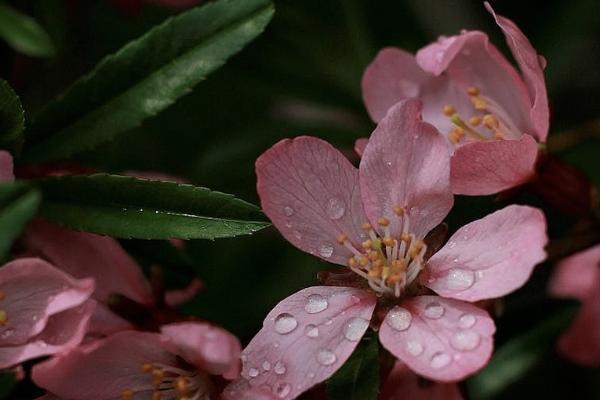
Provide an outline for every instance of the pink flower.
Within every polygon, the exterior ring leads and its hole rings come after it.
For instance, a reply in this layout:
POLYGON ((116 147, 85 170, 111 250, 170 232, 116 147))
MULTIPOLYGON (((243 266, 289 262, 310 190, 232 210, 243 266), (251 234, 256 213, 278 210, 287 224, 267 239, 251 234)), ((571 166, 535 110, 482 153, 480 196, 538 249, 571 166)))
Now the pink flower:
POLYGON ((0 268, 0 369, 12 367, 25 361, 47 355, 58 353, 77 346, 83 338, 94 307, 94 303, 88 300, 95 286, 91 279, 74 279, 46 262, 36 258, 23 258, 8 263, 0 268))
POLYGON ((549 112, 543 69, 545 64, 526 37, 512 21, 495 14, 490 5, 485 3, 505 35, 508 44, 521 70, 521 75, 515 69, 489 41, 486 34, 478 31, 464 31, 458 35, 440 38, 435 42, 419 50, 415 56, 396 48, 383 49, 365 71, 362 83, 364 101, 373 120, 380 121, 391 106, 403 99, 417 97, 423 101, 424 119, 434 125, 447 139, 453 155, 451 161, 451 182, 454 193, 472 195, 491 194, 528 182, 534 174, 538 150, 537 142, 544 143, 548 134, 549 112))
POLYGON ((589 366, 600 366, 600 244, 567 258, 559 263, 550 283, 550 291, 555 297, 570 298, 575 298, 581 301, 582 305, 578 315, 567 332, 560 338, 559 349, 564 356, 575 362, 589 366))
POLYGON ((399 399, 422 400, 462 400, 463 398, 456 383, 438 383, 422 380, 400 361, 396 361, 394 367, 386 379, 381 391, 380 400, 395 400, 399 399))
POLYGON ((420 102, 408 100, 392 107, 371 136, 358 170, 337 150, 322 140, 310 137, 283 140, 264 153, 256 162, 257 187, 263 209, 283 236, 295 246, 326 261, 346 266, 361 279, 354 287, 317 286, 304 289, 281 301, 267 316, 260 331, 243 352, 243 376, 254 386, 266 385, 282 398, 291 399, 332 375, 348 358, 371 323, 377 329, 383 346, 419 374, 438 381, 457 381, 475 372, 485 365, 492 351, 495 326, 489 314, 468 302, 502 296, 523 285, 537 263, 545 258, 544 246, 547 241, 544 216, 538 209, 524 206, 510 206, 460 228, 442 249, 429 258, 427 234, 445 218, 453 203, 448 170, 449 156, 444 138, 431 126, 420 119, 420 102))
POLYGON ((218 392, 218 376, 230 380, 239 376, 239 358, 241 347, 236 337, 223 329, 206 323, 187 322, 163 326, 160 333, 125 331, 80 347, 39 364, 33 368, 33 379, 36 384, 49 392, 49 399, 53 395, 60 399, 79 400, 145 399, 158 398, 163 400, 176 399, 208 399, 218 392))
POLYGON ((7 151, 0 150, 0 182, 8 182, 14 179, 13 169, 13 165, 12 156, 7 151))

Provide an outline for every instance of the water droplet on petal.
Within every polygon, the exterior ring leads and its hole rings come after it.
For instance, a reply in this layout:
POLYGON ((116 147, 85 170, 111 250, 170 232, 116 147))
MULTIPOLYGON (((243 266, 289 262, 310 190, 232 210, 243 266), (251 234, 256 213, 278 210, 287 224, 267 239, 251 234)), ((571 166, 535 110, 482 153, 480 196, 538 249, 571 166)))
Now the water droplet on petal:
POLYGON ((330 258, 332 255, 334 250, 332 245, 328 243, 323 243, 319 248, 319 255, 324 258, 330 258))
POLYGON ((344 201, 336 197, 331 197, 328 201, 326 208, 327 215, 333 220, 337 220, 343 217, 345 213, 345 209, 346 207, 344 201))
POLYGON ((305 335, 311 338, 317 338, 319 335, 319 329, 316 325, 310 324, 305 327, 305 335))
POLYGON ((441 318, 444 314, 445 312, 445 308, 439 303, 434 301, 434 302, 429 303, 425 308, 424 313, 427 318, 433 319, 437 319, 441 318))
POLYGON ((286 368, 285 364, 279 361, 274 365, 273 371, 278 375, 282 375, 285 374, 286 370, 286 368))
POLYGON ((431 358, 430 362, 430 366, 435 369, 439 369, 444 367, 451 363, 451 357, 447 353, 441 352, 436 352, 431 358))
POLYGON ((387 324, 393 328, 399 331, 403 331, 409 328, 411 324, 412 319, 412 315, 407 309, 397 306, 388 313, 386 320, 387 324))
POLYGON ((298 324, 297 320, 289 313, 281 313, 275 320, 274 327, 276 332, 280 334, 287 334, 295 330, 298 324))
POLYGON ((290 384, 286 383, 279 383, 275 388, 274 392, 281 398, 284 398, 290 394, 291 390, 292 389, 290 384))
POLYGON ((460 268, 451 268, 448 272, 446 279, 446 283, 448 288, 452 290, 465 290, 471 287, 474 283, 475 279, 473 271, 460 268))
POLYGON ((336 362, 337 358, 336 354, 330 350, 321 350, 317 355, 317 361, 321 364, 325 366, 328 366, 336 362))
POLYGON ((294 209, 292 207, 286 206, 284 208, 284 214, 289 217, 290 215, 291 217, 294 213, 294 209))
POLYGON ((348 321, 344 329, 344 335, 347 340, 352 341, 356 341, 360 340, 369 324, 369 321, 363 318, 359 317, 355 317, 348 321))
POLYGON ((463 314, 459 319, 459 325, 461 328, 466 329, 470 328, 474 326, 476 322, 476 318, 474 315, 470 314, 463 314))
POLYGON ((328 302, 326 298, 319 294, 312 294, 307 297, 307 302, 304 308, 307 313, 312 314, 318 313, 324 311, 328 306, 328 302))
POLYGON ((262 363, 262 367, 265 371, 269 371, 271 368, 271 363, 269 361, 265 361, 262 363))
POLYGON ((254 368, 250 368, 248 371, 248 375, 252 378, 256 377, 260 374, 259 373, 258 369, 254 368))
POLYGON ((479 344, 481 339, 479 334, 473 331, 462 331, 458 332, 451 338, 450 343, 455 349, 462 351, 467 351, 474 350, 479 344))
POLYGON ((406 349, 408 353, 415 357, 420 355, 423 353, 424 349, 423 345, 419 342, 415 340, 409 340, 406 345, 406 349))

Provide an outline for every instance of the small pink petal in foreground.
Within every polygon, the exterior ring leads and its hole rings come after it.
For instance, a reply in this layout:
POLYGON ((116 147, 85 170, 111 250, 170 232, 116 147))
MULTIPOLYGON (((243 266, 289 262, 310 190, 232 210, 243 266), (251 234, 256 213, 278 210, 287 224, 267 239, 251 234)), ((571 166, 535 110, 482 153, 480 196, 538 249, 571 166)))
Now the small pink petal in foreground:
POLYGON ((582 306, 577 316, 571 326, 563 336, 559 339, 559 349, 562 354, 569 359, 577 363, 588 366, 595 367, 600 366, 600 282, 596 281, 596 290, 594 294, 584 301, 582 306))
POLYGON ((557 297, 576 298, 582 300, 588 298, 593 292, 597 284, 600 280, 600 245, 597 245, 562 260, 556 267, 550 283, 550 290, 551 294, 557 297))
POLYGON ((396 361, 395 365, 386 379, 380 395, 380 400, 396 400, 400 399, 421 400, 464 400, 456 383, 441 383, 420 380, 419 376, 412 372, 408 366, 400 361, 396 361))

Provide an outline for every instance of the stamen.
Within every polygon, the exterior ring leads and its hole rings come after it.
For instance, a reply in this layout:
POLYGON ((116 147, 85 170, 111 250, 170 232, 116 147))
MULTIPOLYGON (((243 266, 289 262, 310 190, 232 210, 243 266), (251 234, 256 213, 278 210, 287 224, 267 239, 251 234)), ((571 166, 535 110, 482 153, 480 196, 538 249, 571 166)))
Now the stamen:
POLYGON ((500 128, 499 127, 499 123, 495 116, 491 114, 486 114, 483 118, 483 124, 488 128, 494 132, 494 137, 497 139, 504 139, 504 135, 500 128))
POLYGON ((477 116, 474 116, 469 119, 469 124, 475 127, 479 126, 481 124, 482 120, 481 118, 477 116))
POLYGON ((5 310, 0 310, 0 326, 1 326, 5 325, 8 321, 8 319, 7 314, 5 310))
POLYGON ((487 104, 485 100, 482 98, 478 96, 471 96, 471 98, 470 99, 475 109, 481 111, 486 109, 487 108, 487 104))
POLYGON ((121 394, 121 396, 122 400, 133 400, 135 392, 134 391, 130 389, 125 389, 121 394))
POLYGON ((350 268, 354 268, 358 267, 358 262, 355 257, 350 257, 348 261, 348 265, 350 268))
POLYGON ((455 144, 459 143, 461 139, 465 136, 465 132, 463 128, 456 126, 451 131, 448 135, 448 137, 449 141, 453 144, 455 144))
POLYGON ((446 116, 450 117, 456 113, 456 111, 454 107, 450 105, 445 105, 442 110, 443 112, 446 116))
POLYGON ((388 247, 392 247, 394 245, 394 241, 392 237, 388 236, 385 236, 382 241, 384 245, 388 247))
POLYGON ((367 231, 372 229, 372 225, 371 227, 370 223, 365 223, 361 224, 361 229, 367 231))
POLYGON ((6 296, 4 292, 0 291, 0 301, 4 300, 6 296))
POLYGON ((142 364, 142 370, 144 373, 148 373, 152 371, 154 368, 154 366, 150 363, 147 362, 142 364))
POLYGON ((151 373, 152 373, 153 381, 153 385, 156 386, 160 385, 163 382, 164 378, 164 372, 162 369, 158 368, 154 368, 151 373))
POLYGON ((468 95, 471 96, 478 96, 479 94, 479 89, 476 87, 469 87, 467 90, 468 95))
POLYGON ((389 226, 390 222, 387 218, 383 217, 380 217, 377 222, 380 226, 385 227, 389 226))
POLYGON ((368 239, 364 241, 363 241, 361 245, 365 250, 367 249, 371 249, 373 245, 373 244, 372 240, 368 239))
POLYGON ((393 212, 400 217, 404 216, 405 214, 405 209, 402 207, 394 207, 393 212))
POLYGON ((338 244, 343 245, 344 243, 348 238, 348 236, 344 233, 342 233, 338 235, 337 240, 338 244))
POLYGON ((452 123, 461 128, 473 137, 479 140, 484 140, 487 138, 469 126, 462 120, 458 114, 454 114, 451 118, 452 123))
POLYGON ((154 391, 152 395, 152 400, 161 400, 161 395, 160 391, 154 391))
POLYGON ((175 386, 176 390, 181 397, 186 397, 188 393, 188 387, 187 380, 183 377, 178 377, 175 381, 175 386))
POLYGON ((359 260, 359 264, 361 267, 365 267, 369 264, 369 260, 366 256, 362 256, 359 260))

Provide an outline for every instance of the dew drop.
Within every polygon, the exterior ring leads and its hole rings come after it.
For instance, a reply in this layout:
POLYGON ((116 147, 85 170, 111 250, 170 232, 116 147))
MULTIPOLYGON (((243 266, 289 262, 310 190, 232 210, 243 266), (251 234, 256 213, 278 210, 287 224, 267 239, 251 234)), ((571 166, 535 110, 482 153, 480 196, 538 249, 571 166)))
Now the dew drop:
POLYGON ((463 314, 459 319, 459 324, 460 328, 466 329, 470 328, 474 326, 476 322, 476 318, 474 315, 470 314, 463 314))
POLYGON ((330 258, 332 255, 334 250, 332 245, 328 243, 323 243, 319 248, 319 255, 324 258, 330 258))
POLYGON ((424 349, 423 345, 419 342, 415 340, 409 340, 406 345, 406 349, 408 353, 415 357, 420 355, 423 353, 424 349))
POLYGON ((271 363, 268 361, 264 361, 262 364, 262 366, 263 370, 268 371, 271 369, 271 363))
POLYGON ((273 371, 278 375, 282 375, 285 374, 286 370, 287 370, 285 364, 279 361, 274 365, 273 371))
POLYGON ((461 331, 452 336, 450 343, 455 349, 462 351, 467 351, 474 350, 479 344, 481 339, 479 334, 473 331, 461 331))
POLYGON ((465 290, 471 287, 474 283, 475 279, 473 271, 460 268, 453 268, 448 271, 448 274, 446 280, 447 287, 452 290, 465 290))
POLYGON ((248 375, 252 378, 258 377, 259 373, 258 369, 254 368, 250 368, 248 372, 248 375))
POLYGON ((289 217, 290 215, 291 217, 294 213, 294 209, 292 207, 286 206, 284 208, 284 214, 289 217))
POLYGON ((409 328, 412 320, 412 316, 410 312, 404 308, 396 306, 388 314, 386 320, 387 324, 393 328, 399 331, 403 331, 409 328))
POLYGON ((298 324, 297 320, 289 313, 281 313, 275 320, 274 327, 276 332, 280 334, 287 334, 295 330, 298 324))
POLYGON ((331 365, 336 362, 337 358, 337 357, 333 351, 329 350, 321 350, 317 355, 317 361, 321 364, 325 366, 327 366, 331 365))
POLYGON ((445 312, 445 308, 439 303, 434 301, 434 302, 429 303, 425 308, 424 313, 427 318, 432 319, 437 319, 441 318, 444 314, 445 312))
POLYGON ((290 394, 291 390, 292 389, 290 384, 286 383, 280 383, 275 387, 275 392, 280 398, 284 398, 290 394))
POLYGON ((363 318, 359 317, 355 317, 348 321, 344 329, 344 335, 347 340, 354 342, 360 340, 363 335, 369 324, 369 321, 363 318))
POLYGON ((336 197, 331 197, 328 201, 326 208, 327 215, 333 220, 337 220, 343 217, 345 213, 345 209, 346 207, 344 201, 336 197))
POLYGON ((319 294, 312 294, 307 297, 307 302, 304 308, 307 313, 312 314, 318 313, 326 310, 328 306, 328 302, 326 298, 319 294))
POLYGON ((319 329, 316 325, 310 324, 305 327, 305 334, 310 338, 317 338, 319 335, 319 329))
POLYGON ((439 369, 444 367, 450 364, 451 360, 451 358, 447 353, 441 352, 436 352, 431 358, 430 362, 430 366, 435 369, 439 369))

